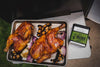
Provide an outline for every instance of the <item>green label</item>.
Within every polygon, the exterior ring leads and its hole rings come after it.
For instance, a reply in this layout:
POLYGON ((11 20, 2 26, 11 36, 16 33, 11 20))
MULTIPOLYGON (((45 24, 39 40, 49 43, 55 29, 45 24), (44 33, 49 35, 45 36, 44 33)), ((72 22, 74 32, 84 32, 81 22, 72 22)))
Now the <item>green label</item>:
POLYGON ((87 42, 88 34, 80 33, 81 32, 72 31, 71 38, 71 40, 79 43, 86 44, 87 42))

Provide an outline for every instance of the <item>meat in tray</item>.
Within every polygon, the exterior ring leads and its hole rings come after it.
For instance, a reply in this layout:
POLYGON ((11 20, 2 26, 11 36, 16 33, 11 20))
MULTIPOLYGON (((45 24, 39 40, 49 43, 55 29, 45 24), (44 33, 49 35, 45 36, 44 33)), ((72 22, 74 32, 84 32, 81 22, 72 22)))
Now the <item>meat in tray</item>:
POLYGON ((67 47, 66 43, 67 35, 66 36, 67 32, 66 33, 67 29, 67 24, 65 22, 61 21, 22 21, 24 22, 20 21, 18 21, 14 23, 11 35, 9 36, 7 41, 6 48, 3 50, 6 52, 8 52, 8 60, 13 61, 11 62, 16 61, 28 63, 34 63, 43 64, 60 65, 65 65, 66 61, 66 45, 67 47))

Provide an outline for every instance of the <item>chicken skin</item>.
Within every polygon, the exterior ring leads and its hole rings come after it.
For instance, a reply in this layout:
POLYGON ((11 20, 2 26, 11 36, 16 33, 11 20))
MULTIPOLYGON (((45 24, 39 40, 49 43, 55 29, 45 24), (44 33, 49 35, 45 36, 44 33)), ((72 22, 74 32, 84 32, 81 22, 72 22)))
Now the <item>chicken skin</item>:
POLYGON ((55 53, 59 47, 60 48, 63 44, 63 40, 62 40, 58 38, 56 38, 56 35, 59 30, 65 27, 65 24, 62 24, 62 25, 56 28, 54 28, 48 31, 46 35, 43 35, 36 41, 35 42, 31 48, 30 51, 30 53, 33 58, 34 59, 38 60, 35 62, 40 63, 47 59, 51 57, 51 54, 55 53))
POLYGON ((7 52, 12 44, 13 44, 14 49, 17 53, 18 52, 22 51, 30 40, 33 30, 33 25, 31 23, 27 22, 23 22, 15 31, 14 33, 9 36, 7 41, 6 48, 5 47, 4 51, 7 52))

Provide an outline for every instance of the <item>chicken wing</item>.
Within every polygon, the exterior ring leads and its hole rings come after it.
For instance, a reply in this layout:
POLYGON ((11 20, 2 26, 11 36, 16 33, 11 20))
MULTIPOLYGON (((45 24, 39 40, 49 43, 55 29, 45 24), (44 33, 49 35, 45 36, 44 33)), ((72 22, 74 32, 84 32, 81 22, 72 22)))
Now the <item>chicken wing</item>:
POLYGON ((24 49, 22 48, 26 48, 25 47, 30 40, 33 30, 33 25, 31 23, 27 22, 23 22, 15 31, 14 33, 9 36, 7 41, 6 48, 5 47, 4 51, 7 52, 12 44, 13 44, 14 48, 14 50, 17 52, 19 52, 24 49))

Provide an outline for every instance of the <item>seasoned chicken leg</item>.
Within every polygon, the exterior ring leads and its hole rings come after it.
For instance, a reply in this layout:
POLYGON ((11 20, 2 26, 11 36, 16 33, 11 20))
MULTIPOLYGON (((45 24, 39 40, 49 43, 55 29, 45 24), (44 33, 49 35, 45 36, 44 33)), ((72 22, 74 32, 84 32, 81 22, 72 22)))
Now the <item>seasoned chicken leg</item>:
POLYGON ((20 52, 22 49, 23 51, 23 49, 27 44, 30 40, 33 30, 33 25, 31 23, 27 22, 23 22, 15 31, 14 33, 9 36, 7 41, 6 48, 4 50, 6 53, 8 51, 10 46, 13 44, 14 48, 14 49, 16 52, 20 52))
POLYGON ((47 59, 51 57, 51 55, 49 54, 45 55, 47 54, 44 55, 37 60, 37 63, 40 63, 47 59))
POLYGON ((59 30, 65 27, 65 24, 62 25, 56 28, 54 28, 48 31, 46 35, 42 35, 33 45, 30 50, 30 53, 33 58, 33 59, 37 59, 37 63, 41 63, 42 62, 46 59, 50 58, 52 53, 55 53, 59 47, 60 48, 63 44, 63 40, 62 40, 58 38, 56 38, 56 35, 59 30))

